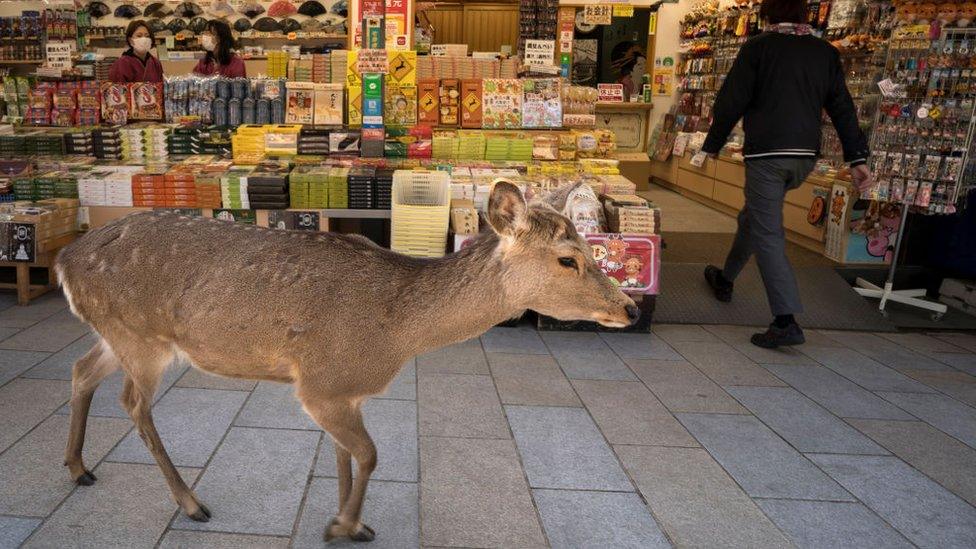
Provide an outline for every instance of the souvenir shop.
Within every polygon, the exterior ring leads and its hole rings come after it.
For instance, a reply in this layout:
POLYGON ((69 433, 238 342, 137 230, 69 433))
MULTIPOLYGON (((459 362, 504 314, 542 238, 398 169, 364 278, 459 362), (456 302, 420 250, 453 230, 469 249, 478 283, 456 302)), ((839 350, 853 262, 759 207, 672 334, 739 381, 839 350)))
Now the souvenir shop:
MULTIPOLYGON (((966 208, 969 189, 975 185, 973 127, 976 98, 976 4, 961 1, 925 2, 858 0, 809 1, 809 20, 815 31, 839 50, 862 129, 870 140, 876 185, 861 196, 853 189, 835 130, 825 112, 821 156, 813 176, 787 195, 783 218, 788 240, 799 249, 843 270, 882 273, 872 282, 852 276, 850 281, 864 297, 898 301, 938 320, 947 311, 944 302, 973 313, 972 287, 951 279, 941 283, 941 303, 924 303, 924 290, 884 291, 882 280, 893 281, 897 270, 911 272, 907 264, 936 266, 943 274, 974 278, 973 245, 957 238, 973 225, 972 211, 966 208)), ((674 95, 656 102, 650 150, 653 185, 669 189, 712 210, 733 215, 744 205, 741 127, 736 129, 720 156, 697 167, 690 162, 707 134, 713 101, 743 42, 763 31, 758 17, 760 2, 709 0, 661 8, 653 81, 674 82, 674 95), (664 31, 661 21, 674 25, 664 31)), ((939 280, 913 280, 934 297, 939 295, 939 280)))
MULTIPOLYGON (((84 232, 135 211, 161 207, 238 223, 293 230, 356 232, 406 255, 437 257, 457 250, 486 226, 483 216, 492 181, 500 177, 516 182, 530 198, 566 185, 577 185, 564 211, 590 242, 607 275, 642 303, 646 330, 662 283, 662 259, 688 248, 669 236, 669 253, 662 253, 662 189, 717 212, 732 214, 742 206, 741 135, 735 135, 720 156, 697 168, 690 161, 708 129, 712 101, 741 44, 760 30, 757 2, 538 0, 416 2, 412 0, 201 0, 197 1, 97 0, 78 3, 15 2, 0 4, 0 67, 3 73, 0 176, 0 265, 16 268, 21 303, 54 287, 44 272, 58 250, 84 232)), ((825 118, 823 157, 814 175, 788 197, 783 219, 791 242, 835 265, 889 264, 906 217, 956 217, 974 177, 971 160, 976 28, 972 3, 921 4, 863 0, 810 1, 811 24, 841 51, 864 129, 870 134, 879 184, 864 196, 855 196, 841 161, 836 136, 825 118)))
POLYGON ((356 232, 401 253, 432 258, 456 251, 486 226, 483 216, 492 182, 501 177, 516 183, 530 199, 569 184, 575 186, 565 211, 597 251, 608 276, 650 310, 658 285, 661 211, 636 193, 646 185, 650 163, 647 156, 650 104, 646 96, 647 8, 640 8, 646 29, 638 32, 623 24, 629 38, 587 50, 583 84, 571 79, 574 26, 596 37, 615 20, 629 23, 636 12, 555 1, 415 3, 411 0, 310 0, 162 2, 95 1, 80 5, 21 2, 3 5, 0 21, 0 66, 4 67, 0 173, 0 266, 16 266, 18 296, 22 304, 50 289, 56 281, 42 275, 60 248, 90 229, 136 211, 159 208, 275 229, 356 232), (600 74, 596 55, 615 48, 615 62, 626 65, 626 79, 600 74))

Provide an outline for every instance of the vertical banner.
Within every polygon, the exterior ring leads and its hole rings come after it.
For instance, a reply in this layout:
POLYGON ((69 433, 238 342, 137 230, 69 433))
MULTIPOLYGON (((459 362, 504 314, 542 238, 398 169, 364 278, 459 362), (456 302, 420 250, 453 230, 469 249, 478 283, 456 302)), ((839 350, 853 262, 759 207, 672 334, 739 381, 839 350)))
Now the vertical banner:
POLYGON ((410 39, 413 22, 410 12, 410 0, 385 0, 386 42, 387 48, 401 51, 411 49, 410 39))

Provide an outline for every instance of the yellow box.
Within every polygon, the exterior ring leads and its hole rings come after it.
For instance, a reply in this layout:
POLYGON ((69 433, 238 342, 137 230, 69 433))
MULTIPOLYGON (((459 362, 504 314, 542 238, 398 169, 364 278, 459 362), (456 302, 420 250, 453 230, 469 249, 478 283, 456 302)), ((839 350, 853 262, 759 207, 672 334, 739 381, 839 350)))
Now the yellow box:
POLYGON ((347 87, 347 125, 352 126, 362 126, 362 85, 351 86, 351 85, 347 87))
POLYGON ((386 75, 386 79, 387 83, 394 83, 402 85, 416 86, 417 82, 417 55, 416 51, 407 51, 387 50, 388 64, 388 71, 386 75))

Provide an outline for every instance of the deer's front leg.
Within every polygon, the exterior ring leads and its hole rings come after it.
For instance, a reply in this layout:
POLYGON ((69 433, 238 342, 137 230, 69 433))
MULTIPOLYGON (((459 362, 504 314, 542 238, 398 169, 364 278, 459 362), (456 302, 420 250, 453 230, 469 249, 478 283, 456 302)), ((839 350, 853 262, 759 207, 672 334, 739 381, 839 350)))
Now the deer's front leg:
POLYGON ((349 451, 344 448, 333 440, 333 444, 335 448, 337 463, 338 489, 338 500, 339 504, 338 513, 341 515, 351 490, 352 482, 352 457, 349 451))

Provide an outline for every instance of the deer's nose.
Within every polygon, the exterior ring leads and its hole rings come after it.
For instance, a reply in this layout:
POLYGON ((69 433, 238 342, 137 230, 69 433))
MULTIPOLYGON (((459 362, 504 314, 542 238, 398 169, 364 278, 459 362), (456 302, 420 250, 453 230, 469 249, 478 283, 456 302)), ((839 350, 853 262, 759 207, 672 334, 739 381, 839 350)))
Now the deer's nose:
POLYGON ((641 310, 634 304, 630 304, 625 307, 625 310, 628 318, 632 324, 637 322, 641 315, 641 310))

